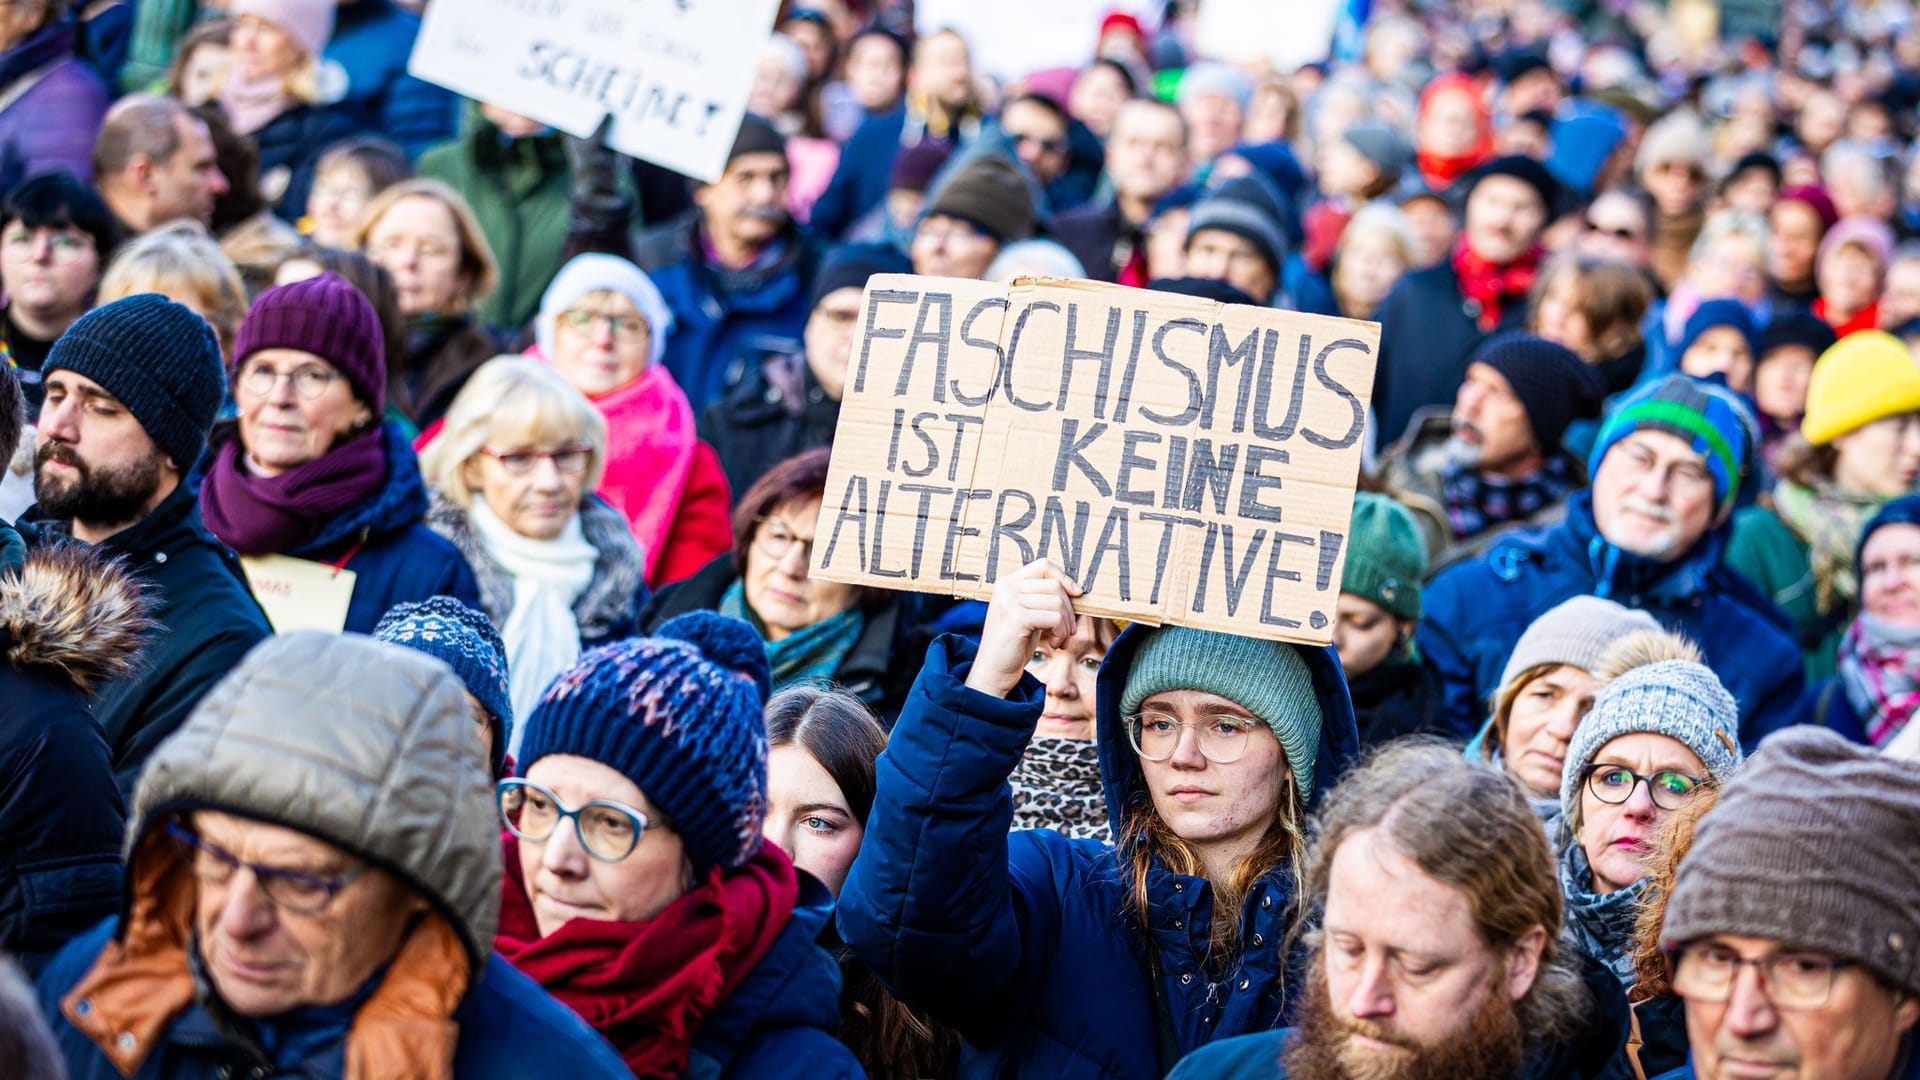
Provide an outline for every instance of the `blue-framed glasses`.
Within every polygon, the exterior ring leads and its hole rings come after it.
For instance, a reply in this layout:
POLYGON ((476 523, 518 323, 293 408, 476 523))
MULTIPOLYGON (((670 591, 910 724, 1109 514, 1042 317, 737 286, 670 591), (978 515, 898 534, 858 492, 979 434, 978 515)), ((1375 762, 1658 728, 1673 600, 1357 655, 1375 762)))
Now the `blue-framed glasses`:
POLYGON ((576 808, 566 807, 552 791, 524 779, 511 777, 497 784, 497 802, 502 823, 517 838, 534 844, 548 840, 566 819, 572 819, 580 845, 592 858, 611 863, 620 862, 632 853, 650 823, 644 812, 612 800, 594 799, 576 808))
POLYGON ((225 884, 243 867, 252 874, 259 888, 276 906, 301 914, 319 914, 329 906, 338 894, 371 868, 363 865, 336 876, 321 876, 250 862, 205 839, 177 822, 169 822, 165 827, 167 834, 180 845, 196 878, 207 883, 225 884))

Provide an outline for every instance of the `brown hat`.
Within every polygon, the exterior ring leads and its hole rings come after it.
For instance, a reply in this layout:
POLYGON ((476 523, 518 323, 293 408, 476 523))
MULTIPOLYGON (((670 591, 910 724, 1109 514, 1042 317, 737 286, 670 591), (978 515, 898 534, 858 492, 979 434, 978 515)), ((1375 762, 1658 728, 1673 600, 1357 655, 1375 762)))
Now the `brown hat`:
POLYGON ((936 189, 925 209, 925 216, 947 216, 964 220, 987 233, 1003 244, 1028 238, 1033 232, 1035 212, 1033 196, 1025 178, 1014 165, 997 156, 983 156, 965 164, 936 189))
POLYGON ((1920 796, 1920 766, 1882 756, 1824 728, 1797 725, 1766 739, 1699 825, 1691 851, 1681 865, 1660 936, 1669 947, 1717 934, 1759 937, 1856 961, 1905 993, 1920 993, 1920 796))

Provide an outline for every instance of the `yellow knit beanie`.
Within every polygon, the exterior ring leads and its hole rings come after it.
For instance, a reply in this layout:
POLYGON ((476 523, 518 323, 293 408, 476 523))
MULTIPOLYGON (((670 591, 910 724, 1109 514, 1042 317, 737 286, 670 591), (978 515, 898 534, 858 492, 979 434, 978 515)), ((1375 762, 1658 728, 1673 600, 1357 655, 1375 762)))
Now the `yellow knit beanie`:
POLYGON ((1878 419, 1920 410, 1920 366, 1903 340, 1881 330, 1863 330, 1846 335, 1822 354, 1811 372, 1801 433, 1811 443, 1819 446, 1878 419))

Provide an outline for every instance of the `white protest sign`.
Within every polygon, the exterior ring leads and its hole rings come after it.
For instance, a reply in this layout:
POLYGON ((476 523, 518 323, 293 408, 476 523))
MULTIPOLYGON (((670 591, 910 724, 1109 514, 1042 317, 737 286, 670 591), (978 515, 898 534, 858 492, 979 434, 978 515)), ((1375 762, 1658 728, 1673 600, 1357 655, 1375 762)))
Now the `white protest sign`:
POLYGON ((1201 0, 1194 30, 1193 44, 1196 55, 1242 64, 1269 62, 1275 71, 1290 72, 1309 64, 1328 60, 1344 0, 1226 0, 1201 0))
POLYGON ((1083 67, 1093 59, 1101 20, 1112 11, 1135 15, 1150 34, 1159 28, 1159 10, 1166 6, 1153 0, 1025 0, 917 0, 914 9, 916 29, 922 37, 947 28, 957 31, 967 40, 975 71, 1007 81, 1018 80, 1038 71, 1056 67, 1083 67))
POLYGON ((770 35, 779 0, 434 0, 426 6, 408 72, 473 99, 494 104, 577 136, 589 135, 609 113, 615 118, 608 141, 616 149, 704 181, 718 179, 738 129, 763 46, 770 35))
POLYGON ((1379 338, 1379 325, 1082 281, 1023 279, 1012 284, 885 274, 867 284, 813 549, 812 577, 855 584, 986 598, 998 577, 1040 557, 1059 564, 1086 589, 1075 608, 1083 613, 1321 644, 1331 640, 1379 338))

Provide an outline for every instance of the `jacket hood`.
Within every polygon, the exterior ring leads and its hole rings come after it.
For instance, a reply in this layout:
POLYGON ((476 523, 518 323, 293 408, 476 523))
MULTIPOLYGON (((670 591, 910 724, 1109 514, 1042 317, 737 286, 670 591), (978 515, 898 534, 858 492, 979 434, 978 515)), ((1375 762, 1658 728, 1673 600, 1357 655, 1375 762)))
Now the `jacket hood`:
POLYGON ((490 769, 474 731, 463 685, 445 664, 419 653, 356 636, 313 632, 280 635, 259 645, 199 702, 185 724, 153 753, 139 779, 128 829, 129 890, 145 876, 132 862, 172 848, 143 842, 148 833, 176 813, 209 808, 294 829, 382 867, 415 890, 458 933, 474 984, 479 980, 496 932, 502 870, 490 769))
POLYGON ((150 619, 152 602, 118 560, 90 545, 58 540, 30 550, 15 572, 0 572, 0 653, 14 669, 37 669, 55 676, 85 693, 96 692, 103 684, 134 674, 143 642, 156 625, 150 619))
POLYGON ((386 460, 386 478, 374 497, 335 516, 311 540, 289 553, 297 557, 309 557, 336 549, 346 544, 398 534, 423 521, 429 508, 426 489, 410 439, 400 427, 390 421, 383 424, 382 437, 386 460))
MULTIPOLYGON (((1122 729, 1120 703, 1135 656, 1155 627, 1134 623, 1119 638, 1107 654, 1097 679, 1096 708, 1100 768, 1112 834, 1117 844, 1125 837, 1125 822, 1133 810, 1151 802, 1137 756, 1122 729)), ((1343 672, 1333 646, 1293 645, 1310 671, 1322 718, 1321 735, 1315 765, 1315 789, 1307 794, 1307 806, 1310 810, 1324 793, 1332 788, 1358 758, 1359 744, 1355 716, 1343 672)))

